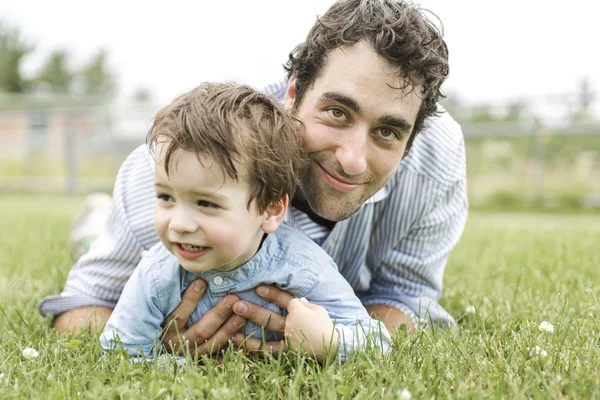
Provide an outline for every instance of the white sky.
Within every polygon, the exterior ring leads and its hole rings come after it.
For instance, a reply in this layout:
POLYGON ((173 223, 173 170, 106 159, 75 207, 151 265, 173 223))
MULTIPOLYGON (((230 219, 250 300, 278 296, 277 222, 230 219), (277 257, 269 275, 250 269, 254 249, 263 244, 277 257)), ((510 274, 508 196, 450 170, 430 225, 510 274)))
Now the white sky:
MULTIPOLYGON (((102 46, 108 50, 111 64, 117 74, 121 95, 129 95, 138 87, 148 87, 158 102, 165 103, 181 92, 203 81, 236 80, 259 88, 282 77, 282 64, 293 47, 303 40, 318 13, 322 13, 331 5, 332 0, 240 0, 152 1, 106 0, 94 3, 72 0, 5 0, 0 3, 0 17, 21 28, 24 35, 37 43, 36 51, 26 59, 26 71, 34 71, 50 50, 66 47, 78 62, 85 60, 102 46)), ((436 13, 443 21, 450 52, 451 73, 445 89, 458 94, 466 101, 496 101, 518 97, 574 92, 581 78, 587 77, 596 93, 600 87, 600 57, 598 40, 600 36, 597 2, 590 0, 551 1, 535 0, 502 0, 498 1, 466 0, 422 0, 417 2, 436 13)))

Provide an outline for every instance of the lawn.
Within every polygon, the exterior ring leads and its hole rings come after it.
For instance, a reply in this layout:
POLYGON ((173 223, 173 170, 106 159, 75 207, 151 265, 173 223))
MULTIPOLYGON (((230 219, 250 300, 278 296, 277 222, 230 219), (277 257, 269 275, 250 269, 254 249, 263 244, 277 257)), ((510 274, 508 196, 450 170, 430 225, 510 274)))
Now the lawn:
POLYGON ((396 334, 393 353, 387 359, 373 352, 357 355, 343 366, 334 364, 322 366, 302 357, 288 355, 279 359, 250 359, 230 351, 222 362, 208 360, 181 368, 171 364, 133 365, 122 355, 103 355, 93 334, 76 339, 57 336, 37 313, 36 304, 41 297, 60 291, 69 269, 69 254, 66 244, 70 221, 81 205, 81 201, 54 197, 0 197, 0 218, 3 227, 0 236, 0 398, 35 398, 52 399, 75 398, 217 398, 221 399, 264 398, 400 398, 403 389, 409 390, 413 399, 436 398, 600 398, 600 320, 599 316, 600 216, 472 213, 465 234, 447 266, 443 304, 459 321, 459 333, 421 331, 414 335, 401 331, 396 334), (40 354, 30 360, 23 355, 24 348, 35 348, 40 354), (553 325, 553 333, 539 328, 544 320, 553 325))

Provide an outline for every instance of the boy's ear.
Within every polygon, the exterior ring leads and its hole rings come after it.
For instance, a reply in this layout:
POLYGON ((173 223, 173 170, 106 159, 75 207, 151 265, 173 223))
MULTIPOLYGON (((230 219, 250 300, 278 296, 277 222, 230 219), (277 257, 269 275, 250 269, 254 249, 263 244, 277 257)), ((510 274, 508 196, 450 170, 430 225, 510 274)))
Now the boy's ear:
POLYGON ((264 215, 266 219, 264 219, 261 227, 263 231, 268 234, 275 232, 280 225, 283 221, 289 204, 289 196, 285 195, 276 203, 269 205, 265 211, 264 215))
POLYGON ((294 75, 292 75, 290 79, 288 87, 286 90, 284 98, 284 104, 286 111, 290 112, 293 108, 296 96, 296 79, 294 75))

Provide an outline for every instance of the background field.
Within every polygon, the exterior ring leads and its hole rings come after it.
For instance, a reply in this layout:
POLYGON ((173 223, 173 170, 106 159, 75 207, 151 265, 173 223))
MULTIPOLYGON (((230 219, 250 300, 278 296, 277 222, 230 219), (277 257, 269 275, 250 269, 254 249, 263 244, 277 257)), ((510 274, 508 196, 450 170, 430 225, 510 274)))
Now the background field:
POLYGON ((576 216, 488 213, 472 213, 466 231, 447 268, 443 304, 459 320, 460 334, 421 332, 412 336, 400 331, 395 340, 395 350, 388 360, 373 352, 360 355, 341 367, 334 365, 319 366, 309 360, 289 355, 280 359, 250 360, 239 354, 228 353, 223 364, 208 359, 200 366, 189 366, 181 370, 173 366, 133 366, 122 356, 102 356, 93 334, 77 339, 56 336, 49 328, 49 323, 37 314, 36 305, 40 297, 60 292, 70 266, 66 242, 69 224, 82 203, 79 199, 69 200, 62 197, 24 196, 0 196, 0 218, 3 227, 0 236, 0 398, 316 398, 398 398, 402 389, 409 389, 414 399, 434 398, 600 398, 600 320, 599 316, 600 217, 592 215, 576 216), (21 353, 26 346, 38 349, 39 358, 26 360, 21 353), (538 326, 543 320, 554 324, 554 333, 542 332, 538 326), (467 306, 475 306, 476 313, 466 314, 467 306))

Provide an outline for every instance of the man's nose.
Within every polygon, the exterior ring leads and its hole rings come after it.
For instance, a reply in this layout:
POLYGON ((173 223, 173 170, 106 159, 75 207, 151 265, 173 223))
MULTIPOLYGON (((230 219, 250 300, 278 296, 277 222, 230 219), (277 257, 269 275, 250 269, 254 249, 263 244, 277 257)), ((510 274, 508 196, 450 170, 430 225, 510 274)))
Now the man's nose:
POLYGON ((340 135, 335 154, 337 160, 341 166, 345 174, 350 175, 357 175, 365 171, 367 167, 367 161, 368 133, 364 128, 360 129, 358 128, 347 131, 347 135, 340 135))
POLYGON ((186 211, 185 207, 176 207, 173 211, 169 223, 169 229, 178 233, 191 233, 195 232, 198 228, 197 222, 191 217, 191 213, 186 211))

